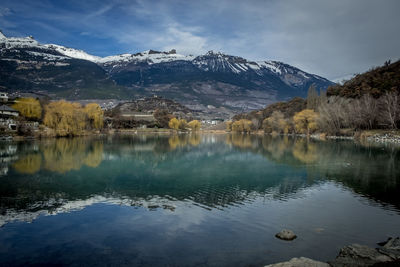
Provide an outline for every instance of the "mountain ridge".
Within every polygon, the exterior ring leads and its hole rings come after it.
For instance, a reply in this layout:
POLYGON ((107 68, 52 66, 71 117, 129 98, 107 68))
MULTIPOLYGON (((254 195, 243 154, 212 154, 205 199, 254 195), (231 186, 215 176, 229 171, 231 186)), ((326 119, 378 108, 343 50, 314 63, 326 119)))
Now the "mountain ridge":
POLYGON ((0 90, 37 90, 41 88, 48 91, 58 97, 65 97, 73 99, 81 99, 86 97, 117 98, 127 98, 147 96, 154 94, 170 98, 183 104, 192 109, 206 110, 210 106, 218 108, 225 108, 234 112, 261 108, 268 104, 295 96, 305 96, 309 85, 314 84, 319 88, 325 89, 334 83, 320 76, 308 73, 280 61, 251 61, 241 57, 229 55, 219 52, 211 51, 199 56, 178 54, 174 49, 166 52, 153 50, 148 50, 133 54, 125 54, 103 57, 99 57, 91 55, 82 50, 51 44, 41 44, 32 37, 6 37, 2 34, 0 38, 0 67, 3 73, 0 78, 0 90))

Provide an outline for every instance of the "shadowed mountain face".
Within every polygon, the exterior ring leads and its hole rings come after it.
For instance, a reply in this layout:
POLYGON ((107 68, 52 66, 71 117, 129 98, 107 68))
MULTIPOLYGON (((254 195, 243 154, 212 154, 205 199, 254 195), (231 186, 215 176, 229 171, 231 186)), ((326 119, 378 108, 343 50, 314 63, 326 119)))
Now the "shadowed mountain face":
POLYGON ((273 102, 290 98, 296 96, 305 96, 308 88, 312 83, 323 90, 333 83, 319 76, 307 73, 290 65, 275 61, 249 61, 243 58, 210 51, 204 55, 196 56, 187 56, 176 54, 176 51, 160 52, 151 50, 135 54, 126 54, 101 58, 90 55, 82 51, 55 45, 40 44, 31 37, 23 38, 8 38, 0 33, 0 90, 11 92, 16 91, 39 91, 61 97, 66 97, 71 99, 104 98, 126 98, 147 96, 155 94, 169 98, 181 103, 195 110, 205 110, 210 107, 225 108, 231 111, 238 111, 259 109, 273 102))

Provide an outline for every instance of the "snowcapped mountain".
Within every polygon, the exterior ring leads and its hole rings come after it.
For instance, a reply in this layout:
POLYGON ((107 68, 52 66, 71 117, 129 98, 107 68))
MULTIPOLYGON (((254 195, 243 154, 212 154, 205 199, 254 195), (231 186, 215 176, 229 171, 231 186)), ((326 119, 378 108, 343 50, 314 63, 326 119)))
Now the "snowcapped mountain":
POLYGON ((284 63, 276 61, 250 61, 241 57, 210 51, 203 55, 196 56, 179 54, 174 50, 163 52, 151 50, 133 54, 126 54, 104 57, 93 56, 84 51, 53 44, 41 44, 32 37, 19 38, 15 37, 6 38, 0 31, 0 89, 8 91, 17 90, 42 90, 59 96, 72 98, 103 97, 138 97, 155 94, 176 100, 191 108, 204 110, 210 107, 241 111, 263 108, 266 104, 296 96, 305 96, 308 88, 312 84, 324 89, 333 83, 326 79, 316 75, 307 73, 299 69, 284 63))
POLYGON ((68 48, 63 46, 52 44, 48 44, 43 46, 47 48, 47 49, 54 50, 68 57, 78 59, 89 60, 87 61, 97 62, 101 60, 101 58, 96 56, 91 55, 81 50, 74 49, 72 48, 68 48))
POLYGON ((31 37, 19 38, 14 37, 8 38, 1 33, 0 36, 0 90, 8 92, 39 92, 55 97, 61 97, 73 99, 88 98, 113 98, 130 97, 131 95, 126 89, 115 84, 103 68, 97 64, 87 60, 96 58, 82 51, 55 45, 42 45, 31 37))
POLYGON ((152 64, 156 64, 165 62, 178 61, 178 60, 189 61, 193 60, 195 57, 190 55, 190 56, 181 55, 176 53, 176 50, 172 50, 168 52, 162 52, 151 50, 146 51, 134 54, 125 54, 101 58, 94 62, 105 64, 109 64, 133 62, 145 62, 150 65, 152 64))
POLYGON ((159 52, 151 50, 133 55, 127 54, 115 57, 111 60, 106 60, 98 62, 110 75, 117 84, 131 88, 136 92, 161 95, 175 100, 193 109, 206 110, 209 105, 213 107, 223 107, 233 110, 250 110, 262 108, 273 102, 290 98, 294 96, 306 96, 309 85, 314 84, 319 88, 325 89, 333 83, 326 79, 319 76, 307 73, 299 69, 284 63, 275 61, 249 61, 244 58, 211 51, 197 57, 178 55, 175 51, 165 52, 159 52))

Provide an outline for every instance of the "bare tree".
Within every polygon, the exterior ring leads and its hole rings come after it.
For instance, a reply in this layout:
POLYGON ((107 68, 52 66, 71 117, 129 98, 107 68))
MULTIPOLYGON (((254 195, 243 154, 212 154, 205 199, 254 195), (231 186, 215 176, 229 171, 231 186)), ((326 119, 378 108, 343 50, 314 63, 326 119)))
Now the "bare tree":
POLYGON ((330 134, 335 134, 339 133, 340 129, 346 127, 352 127, 352 120, 350 108, 351 104, 349 99, 338 97, 330 97, 325 101, 321 101, 321 102, 318 108, 319 115, 318 124, 320 129, 330 134))
POLYGON ((307 95, 307 109, 311 109, 316 110, 318 105, 319 99, 318 94, 317 92, 314 84, 313 84, 309 87, 307 95))
POLYGON ((367 126, 368 129, 373 129, 377 122, 378 116, 378 101, 370 95, 368 94, 369 95, 364 95, 359 99, 362 109, 362 117, 364 122, 367 126))
POLYGON ((392 129, 397 129, 397 124, 400 119, 400 98, 398 93, 392 92, 390 93, 388 92, 382 96, 379 100, 380 104, 380 108, 382 117, 379 119, 386 125, 392 129))

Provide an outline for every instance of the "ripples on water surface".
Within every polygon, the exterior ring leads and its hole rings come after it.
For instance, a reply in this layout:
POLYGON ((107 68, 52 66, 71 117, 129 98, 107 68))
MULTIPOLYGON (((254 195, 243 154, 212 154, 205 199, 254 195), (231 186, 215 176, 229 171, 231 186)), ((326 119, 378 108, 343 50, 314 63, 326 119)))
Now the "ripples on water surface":
POLYGON ((342 141, 319 142, 305 139, 263 137, 236 135, 192 135, 160 136, 138 135, 125 137, 58 139, 21 143, 0 143, 1 170, 0 183, 0 265, 78 265, 225 266, 262 265, 301 256, 324 260, 334 259, 340 247, 352 243, 359 243, 371 246, 387 237, 400 235, 400 149, 389 146, 368 146, 342 141), (293 243, 279 240, 273 236, 283 228, 291 229, 299 236, 293 243))

